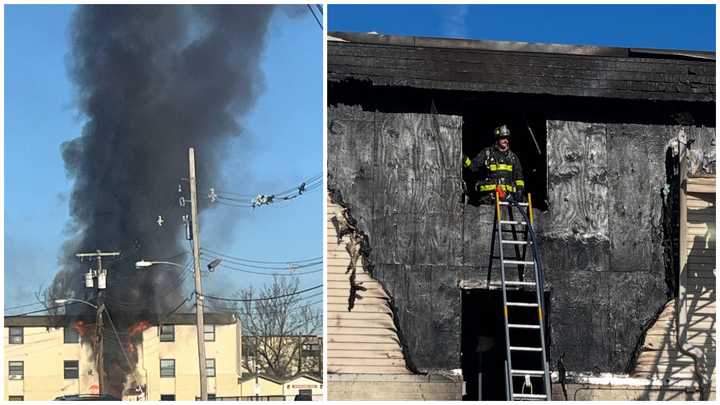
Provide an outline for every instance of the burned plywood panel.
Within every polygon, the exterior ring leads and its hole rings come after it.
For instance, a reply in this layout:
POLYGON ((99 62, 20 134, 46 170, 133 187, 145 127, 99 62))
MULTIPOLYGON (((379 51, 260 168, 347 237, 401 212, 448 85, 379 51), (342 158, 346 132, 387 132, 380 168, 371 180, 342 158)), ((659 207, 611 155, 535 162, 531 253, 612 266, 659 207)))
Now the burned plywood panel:
POLYGON ((427 114, 399 114, 363 111, 360 107, 330 107, 330 137, 355 138, 328 141, 329 165, 348 165, 344 169, 329 167, 329 188, 340 193, 346 205, 353 208, 355 217, 369 237, 371 247, 370 257, 374 265, 373 272, 392 298, 400 331, 413 331, 400 336, 409 350, 411 362, 420 369, 457 368, 459 363, 459 350, 445 339, 437 340, 438 332, 453 337, 459 333, 459 294, 448 293, 458 283, 450 266, 461 262, 462 248, 462 214, 460 173, 462 121, 461 117, 427 114), (449 284, 438 290, 435 279, 449 284), (341 175, 353 176, 351 181, 335 177, 341 175), (362 162, 348 163, 358 159, 362 162))
POLYGON ((366 204, 372 201, 373 195, 373 190, 371 186, 374 160, 374 114, 366 112, 358 107, 341 106, 333 109, 328 122, 328 150, 340 151, 344 153, 328 154, 328 175, 329 181, 332 185, 331 190, 340 192, 344 200, 354 202, 349 207, 363 232, 367 232, 367 221, 371 216, 371 205, 366 204))
POLYGON ((666 183, 665 172, 666 145, 671 133, 663 126, 630 124, 608 124, 608 153, 611 157, 608 167, 610 214, 611 271, 655 271, 664 272, 663 251, 662 209, 663 205, 662 190, 666 183))
POLYGON ((606 129, 604 125, 578 122, 556 121, 548 121, 547 129, 548 179, 551 218, 548 222, 547 234, 567 237, 572 236, 582 239, 593 238, 608 239, 608 204, 607 169, 608 161, 606 129))

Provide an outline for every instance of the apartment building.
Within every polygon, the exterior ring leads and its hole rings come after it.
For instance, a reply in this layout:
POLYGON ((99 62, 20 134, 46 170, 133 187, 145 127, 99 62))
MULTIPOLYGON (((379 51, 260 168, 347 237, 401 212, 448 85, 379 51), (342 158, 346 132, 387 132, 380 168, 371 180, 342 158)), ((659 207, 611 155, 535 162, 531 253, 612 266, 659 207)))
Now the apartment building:
MULTIPOLYGON (((5 400, 49 400, 66 395, 98 394, 99 390, 96 356, 92 348, 95 328, 94 319, 70 319, 64 316, 5 316, 4 334, 5 374, 4 384, 5 400)), ((127 351, 136 351, 128 357, 137 361, 134 372, 126 376, 122 397, 126 400, 195 400, 199 395, 199 368, 194 314, 175 314, 160 321, 150 320, 140 321, 128 330, 118 330, 120 341, 136 333, 142 333, 140 343, 132 346, 122 342, 127 351)), ((207 363, 208 391, 210 398, 239 396, 239 379, 241 375, 241 326, 233 314, 210 313, 205 315, 205 328, 204 333, 207 363)), ((106 331, 105 339, 116 339, 106 331)))

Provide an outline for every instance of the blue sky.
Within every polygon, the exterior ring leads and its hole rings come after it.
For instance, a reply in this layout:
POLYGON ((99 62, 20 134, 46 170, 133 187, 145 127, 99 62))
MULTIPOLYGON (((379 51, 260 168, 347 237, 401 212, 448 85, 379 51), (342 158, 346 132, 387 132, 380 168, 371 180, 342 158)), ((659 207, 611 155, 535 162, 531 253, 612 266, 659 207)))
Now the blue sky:
MULTIPOLYGON (((33 302, 33 292, 50 284, 57 268, 57 259, 68 217, 67 196, 73 183, 66 176, 60 153, 60 144, 79 135, 84 121, 73 105, 73 87, 67 76, 66 65, 69 50, 68 27, 75 6, 5 6, 5 119, 4 136, 5 158, 5 275, 4 282, 5 306, 9 307, 33 302)), ((261 64, 264 75, 264 90, 253 110, 241 119, 250 140, 249 144, 231 143, 223 165, 225 185, 235 192, 251 194, 276 192, 296 186, 304 179, 322 173, 322 33, 311 15, 276 11, 271 20, 266 47, 261 64)), ((322 189, 281 206, 254 209, 219 206, 201 215, 202 246, 239 257, 262 260, 292 260, 322 256, 322 189), (229 230, 223 223, 223 214, 229 210, 238 216, 237 226, 229 230)), ((227 296, 240 287, 257 286, 271 282, 271 278, 221 269, 205 277, 205 292, 227 296)), ((301 278, 301 288, 322 284, 322 271, 301 278)), ((202 191, 211 185, 198 185, 202 191)), ((7 312, 17 313, 31 307, 7 312)), ((188 279, 185 291, 191 291, 188 279)))
POLYGON ((404 6, 386 5, 330 5, 328 12, 328 31, 368 32, 373 31, 384 34, 428 36, 588 45, 679 49, 692 50, 715 50, 715 8, 711 5, 530 5, 420 5, 404 6))

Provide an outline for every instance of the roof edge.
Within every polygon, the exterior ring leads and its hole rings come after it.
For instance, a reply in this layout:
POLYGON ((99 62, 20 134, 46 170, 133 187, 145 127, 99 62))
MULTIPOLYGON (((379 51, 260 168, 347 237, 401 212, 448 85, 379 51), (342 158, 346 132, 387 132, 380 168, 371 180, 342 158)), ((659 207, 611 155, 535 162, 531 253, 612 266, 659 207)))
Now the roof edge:
POLYGON ((715 61, 715 52, 705 51, 640 48, 605 47, 601 46, 539 43, 516 41, 476 40, 466 39, 412 36, 386 35, 373 32, 366 33, 348 32, 328 32, 328 39, 332 42, 343 42, 382 45, 463 49, 514 52, 545 53, 586 56, 622 57, 626 58, 639 57, 649 57, 669 59, 689 59, 715 61))

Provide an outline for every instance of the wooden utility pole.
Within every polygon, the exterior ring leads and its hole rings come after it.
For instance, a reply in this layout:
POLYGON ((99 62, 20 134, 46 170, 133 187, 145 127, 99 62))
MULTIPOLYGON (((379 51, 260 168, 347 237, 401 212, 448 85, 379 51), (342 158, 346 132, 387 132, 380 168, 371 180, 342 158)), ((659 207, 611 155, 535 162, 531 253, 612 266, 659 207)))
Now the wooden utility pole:
POLYGON ((204 322, 203 301, 201 281, 200 262, 200 245, 199 228, 197 219, 198 213, 194 149, 189 147, 189 172, 191 203, 191 225, 193 245, 196 310, 196 321, 200 379, 200 399, 207 402, 207 381, 206 358, 204 339, 204 322))
POLYGON ((106 269, 103 268, 102 261, 102 257, 110 257, 119 256, 121 252, 102 252, 99 250, 93 253, 79 253, 75 255, 82 260, 84 258, 95 258, 97 263, 97 268, 93 277, 95 281, 91 287, 96 288, 96 353, 97 356, 96 361, 98 377, 98 393, 103 396, 103 387, 105 386, 104 357, 103 311, 105 310, 104 297, 107 279, 106 269))

